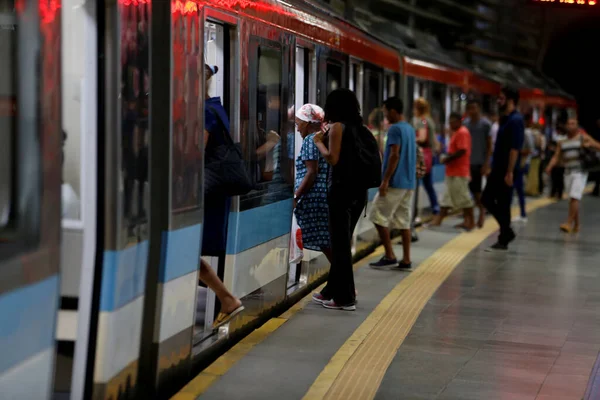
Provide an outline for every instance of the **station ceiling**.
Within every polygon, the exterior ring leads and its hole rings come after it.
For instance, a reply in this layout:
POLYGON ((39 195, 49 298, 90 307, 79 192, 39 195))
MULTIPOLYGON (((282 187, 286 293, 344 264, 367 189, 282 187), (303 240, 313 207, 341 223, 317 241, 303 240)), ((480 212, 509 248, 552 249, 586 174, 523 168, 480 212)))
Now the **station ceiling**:
POLYGON ((406 46, 420 48, 433 46, 433 40, 456 61, 474 64, 496 61, 501 61, 534 69, 541 70, 546 53, 553 40, 577 20, 585 17, 585 11, 531 5, 531 0, 319 0, 359 25, 365 25, 371 31, 393 31, 396 37, 400 31, 400 37, 406 46))

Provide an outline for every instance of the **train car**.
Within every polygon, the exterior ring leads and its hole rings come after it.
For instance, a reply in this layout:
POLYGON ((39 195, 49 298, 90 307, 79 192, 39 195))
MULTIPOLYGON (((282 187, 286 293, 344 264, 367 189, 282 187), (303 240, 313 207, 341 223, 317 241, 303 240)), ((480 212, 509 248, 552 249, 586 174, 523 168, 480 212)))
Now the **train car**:
POLYGON ((0 3, 0 139, 0 283, 0 350, 0 397, 7 399, 43 399, 49 397, 53 382, 56 350, 55 339, 56 316, 59 301, 60 201, 61 152, 60 83, 60 12, 48 2, 22 2, 15 4, 9 1, 0 3))
POLYGON ((173 1, 150 4, 145 1, 124 0, 80 7, 64 2, 63 73, 65 144, 65 182, 75 195, 63 220, 61 307, 57 334, 59 346, 55 391, 76 398, 152 398, 164 396, 186 380, 195 366, 201 365, 206 353, 249 327, 323 278, 328 270, 320 255, 306 252, 304 261, 294 266, 287 261, 291 227, 295 149, 294 108, 306 102, 323 103, 329 91, 342 86, 363 91, 362 104, 380 105, 385 96, 399 92, 401 57, 395 49, 313 6, 272 1, 251 2, 229 1, 173 1), (219 330, 212 329, 219 307, 215 293, 198 282, 202 237, 215 233, 203 230, 205 218, 203 198, 203 157, 205 113, 212 101, 221 101, 229 119, 231 135, 241 146, 255 189, 243 196, 232 198, 225 251, 205 258, 228 288, 246 307, 245 311, 219 330), (205 64, 217 67, 218 73, 207 83, 205 64), (277 141, 270 146, 266 132, 276 131, 277 141))
MULTIPOLYGON (((344 86, 357 92, 366 122, 387 96, 404 96, 409 117, 416 96, 429 98, 438 116, 441 136, 450 111, 463 111, 467 93, 492 96, 499 87, 474 72, 417 58, 315 6, 301 1, 264 0, 260 1, 220 0, 153 2, 149 0, 86 1, 37 0, 12 4, 0 13, 15 29, 2 31, 2 70, 11 72, 0 77, 0 121, 10 136, 2 137, 0 183, 0 209, 0 270, 5 278, 0 295, 0 312, 4 317, 2 351, 9 351, 0 364, 0 392, 18 398, 122 399, 167 397, 231 342, 311 290, 327 275, 328 266, 321 254, 305 250, 302 262, 290 265, 288 255, 292 220, 294 165, 299 143, 294 126, 294 109, 307 102, 323 104, 330 91, 344 86), (234 141, 240 145, 254 188, 249 194, 231 198, 225 249, 203 257, 232 294, 240 298, 247 309, 226 325, 212 329, 220 308, 216 293, 198 281, 203 238, 217 234, 204 229, 212 215, 204 201, 204 157, 206 114, 214 102, 222 103, 234 141), (33 384, 27 379, 32 371, 43 378, 33 384), (209 82, 205 65, 216 66, 209 82)), ((373 224, 362 218, 355 234, 357 255, 377 245, 373 224)))

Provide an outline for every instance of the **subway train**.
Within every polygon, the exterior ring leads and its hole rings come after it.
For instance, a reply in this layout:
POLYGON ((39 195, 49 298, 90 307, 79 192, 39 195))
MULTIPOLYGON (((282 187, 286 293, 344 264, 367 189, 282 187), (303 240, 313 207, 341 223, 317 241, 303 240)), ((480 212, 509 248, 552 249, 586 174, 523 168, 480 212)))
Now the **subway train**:
MULTIPOLYGON (((489 70, 451 65, 397 46, 310 2, 287 0, 226 0, 170 1, 130 0, 7 0, 0 2, 0 164, 0 386, 0 399, 116 399, 168 397, 239 337, 304 296, 325 278, 329 267, 321 254, 306 250, 302 262, 289 264, 295 160, 299 145, 292 110, 307 102, 321 104, 332 89, 348 87, 357 93, 365 119, 389 96, 402 96, 409 117, 415 97, 428 98, 441 141, 450 111, 464 112, 468 98, 477 97, 491 116, 501 84, 508 82, 521 86, 523 111, 532 112, 538 122, 550 126, 561 109, 576 110, 575 100, 548 80, 518 68, 489 70), (206 259, 229 289, 243 301, 246 310, 226 325, 212 330, 219 305, 214 293, 199 283, 198 274, 204 228, 204 110, 208 99, 220 98, 229 118, 233 139, 241 145, 254 190, 232 199, 225 252, 206 259), (265 144, 267 126, 279 134, 278 144, 262 157, 256 151, 265 144), (207 85, 204 64, 218 67, 218 72, 207 85)), ((374 247, 378 240, 371 224, 363 218, 354 236, 356 256, 374 247)), ((441 192, 444 169, 436 164, 433 177, 441 192)))

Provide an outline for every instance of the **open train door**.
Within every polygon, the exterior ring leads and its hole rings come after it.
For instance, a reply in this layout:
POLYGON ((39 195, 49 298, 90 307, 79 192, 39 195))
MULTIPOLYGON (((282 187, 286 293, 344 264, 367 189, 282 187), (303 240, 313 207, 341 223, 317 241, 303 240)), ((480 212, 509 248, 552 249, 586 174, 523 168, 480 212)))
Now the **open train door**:
POLYGON ((0 322, 0 397, 8 399, 50 399, 55 357, 55 331, 59 289, 59 273, 61 154, 60 21, 59 2, 43 0, 38 1, 28 0, 18 1, 8 0, 0 3, 0 322))

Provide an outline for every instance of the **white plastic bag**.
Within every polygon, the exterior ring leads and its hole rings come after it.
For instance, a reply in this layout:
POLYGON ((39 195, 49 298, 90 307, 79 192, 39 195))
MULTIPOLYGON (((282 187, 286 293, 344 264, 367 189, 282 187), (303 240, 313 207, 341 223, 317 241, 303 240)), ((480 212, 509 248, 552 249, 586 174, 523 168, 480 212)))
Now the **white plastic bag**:
POLYGON ((292 215, 292 228, 290 236, 289 262, 291 264, 297 264, 302 261, 304 256, 303 252, 302 237, 301 230, 297 223, 295 215, 292 215))

